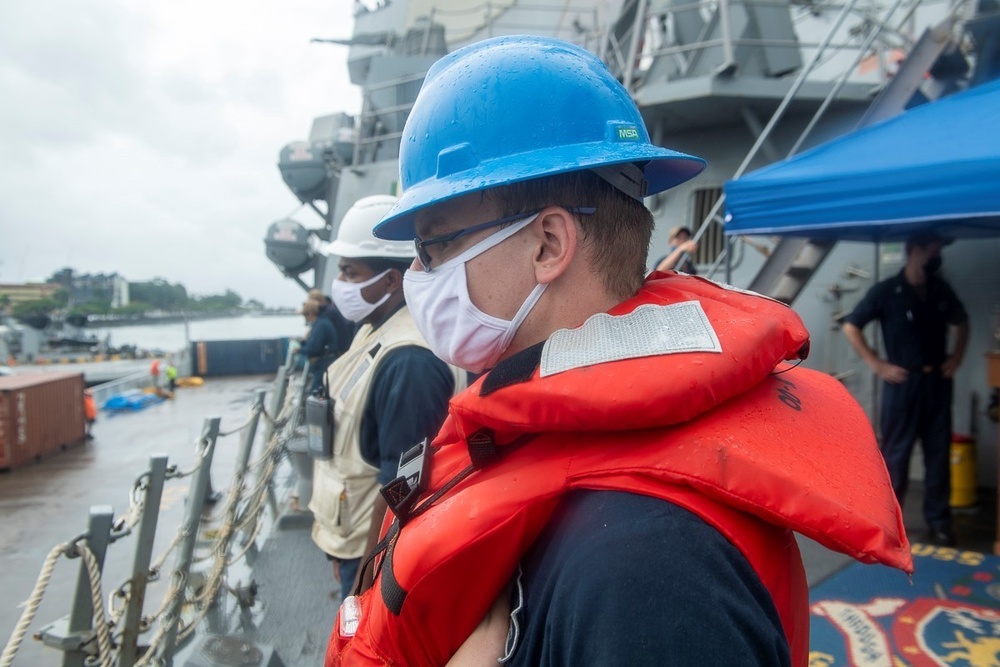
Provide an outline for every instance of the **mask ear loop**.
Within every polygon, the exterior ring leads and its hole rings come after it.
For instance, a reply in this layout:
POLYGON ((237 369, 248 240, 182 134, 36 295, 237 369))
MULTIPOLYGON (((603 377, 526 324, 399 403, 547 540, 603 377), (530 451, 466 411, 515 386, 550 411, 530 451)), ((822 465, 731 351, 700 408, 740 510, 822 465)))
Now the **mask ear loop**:
POLYGON ((498 350, 494 358, 490 359, 487 367, 491 367, 495 365, 499 356, 505 351, 516 334, 521 325, 535 306, 549 284, 538 283, 509 322, 506 333, 502 342, 498 346, 498 350))
MULTIPOLYGON (((388 274, 392 269, 385 269, 385 271, 363 283, 358 284, 359 294, 361 289, 363 289, 376 283, 388 274)), ((387 292, 373 304, 372 303, 373 309, 377 308, 384 304, 391 297, 391 292, 387 292)), ((365 300, 362 295, 362 300, 365 300)))

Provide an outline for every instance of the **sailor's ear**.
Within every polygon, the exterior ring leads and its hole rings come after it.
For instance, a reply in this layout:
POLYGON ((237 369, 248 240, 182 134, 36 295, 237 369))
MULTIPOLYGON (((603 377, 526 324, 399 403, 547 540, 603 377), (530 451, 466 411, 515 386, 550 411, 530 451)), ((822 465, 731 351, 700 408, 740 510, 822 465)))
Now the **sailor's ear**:
POLYGON ((540 284, 551 283, 565 273, 572 261, 578 248, 580 230, 572 214, 562 207, 552 206, 543 210, 529 227, 535 239, 533 262, 536 282, 540 284))
POLYGON ((403 271, 400 269, 393 268, 385 275, 387 293, 394 293, 402 289, 403 285, 403 271))

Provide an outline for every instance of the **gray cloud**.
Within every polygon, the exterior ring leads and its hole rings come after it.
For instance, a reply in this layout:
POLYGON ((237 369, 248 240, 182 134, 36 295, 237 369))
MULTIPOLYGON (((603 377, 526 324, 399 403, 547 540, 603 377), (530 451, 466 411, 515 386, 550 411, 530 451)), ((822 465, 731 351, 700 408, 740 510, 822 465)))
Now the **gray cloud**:
POLYGON ((118 3, 107 0, 82 0, 72 3, 6 0, 0 9, 0 162, 0 281, 42 279, 66 264, 83 271, 117 271, 136 281, 158 276, 186 284, 195 293, 219 292, 228 288, 269 303, 296 304, 303 294, 265 258, 262 239, 269 223, 288 214, 297 204, 280 179, 275 164, 280 146, 307 135, 312 117, 338 110, 357 111, 359 94, 347 81, 344 49, 309 45, 310 36, 350 30, 350 4, 314 0, 292 4, 270 0, 252 4, 225 2, 118 3))

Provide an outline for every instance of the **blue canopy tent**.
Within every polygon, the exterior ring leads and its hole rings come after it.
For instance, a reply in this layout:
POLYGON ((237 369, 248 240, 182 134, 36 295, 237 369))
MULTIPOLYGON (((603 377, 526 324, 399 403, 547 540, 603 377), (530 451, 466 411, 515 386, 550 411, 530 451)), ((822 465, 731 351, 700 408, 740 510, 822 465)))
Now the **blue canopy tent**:
POLYGON ((726 234, 796 236, 822 240, 899 241, 915 232, 929 229, 956 238, 1000 236, 1000 81, 995 81, 915 108, 883 122, 859 130, 788 159, 726 183, 726 234))

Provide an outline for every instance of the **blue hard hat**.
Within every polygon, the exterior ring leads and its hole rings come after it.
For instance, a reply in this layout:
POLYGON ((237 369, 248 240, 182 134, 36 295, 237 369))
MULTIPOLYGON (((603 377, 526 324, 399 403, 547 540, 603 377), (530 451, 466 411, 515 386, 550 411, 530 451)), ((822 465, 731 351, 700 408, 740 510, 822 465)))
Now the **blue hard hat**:
POLYGON ((373 230, 377 237, 395 240, 414 238, 414 213, 424 208, 466 194, 516 182, 590 168, 636 199, 657 193, 691 179, 706 167, 703 159, 652 145, 638 109, 626 90, 593 53, 565 41, 539 36, 504 36, 472 44, 443 57, 430 68, 402 132, 399 162, 402 197, 373 230))

